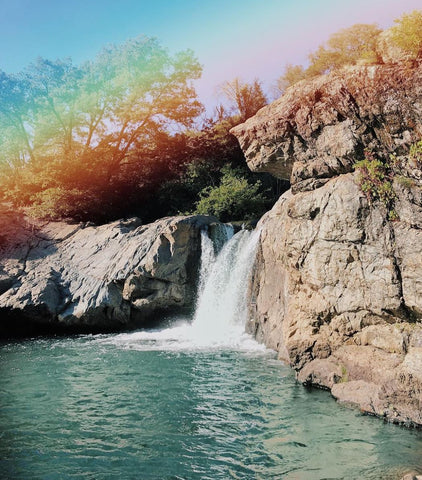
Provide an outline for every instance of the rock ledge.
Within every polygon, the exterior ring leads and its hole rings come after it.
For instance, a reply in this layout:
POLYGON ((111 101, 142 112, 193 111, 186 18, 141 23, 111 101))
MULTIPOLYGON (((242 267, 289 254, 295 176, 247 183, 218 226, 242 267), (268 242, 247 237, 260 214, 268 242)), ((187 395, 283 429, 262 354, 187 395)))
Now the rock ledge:
POLYGON ((0 303, 1 333, 33 331, 54 331, 59 330, 92 331, 144 325, 160 313, 182 311, 192 306, 200 254, 200 230, 217 220, 212 217, 198 216, 165 218, 148 225, 141 225, 139 218, 114 222, 103 226, 75 225, 60 223, 34 224, 7 211, 0 218, 2 235, 0 247, 0 303))

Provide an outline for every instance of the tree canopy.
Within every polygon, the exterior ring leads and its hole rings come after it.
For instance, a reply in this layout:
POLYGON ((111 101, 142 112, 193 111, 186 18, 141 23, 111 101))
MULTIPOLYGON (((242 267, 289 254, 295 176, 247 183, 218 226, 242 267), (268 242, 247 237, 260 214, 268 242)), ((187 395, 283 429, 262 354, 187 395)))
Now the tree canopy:
POLYGON ((285 66, 283 75, 277 79, 276 88, 276 92, 280 95, 290 86, 306 78, 306 72, 303 66, 299 65, 286 64, 285 66))
POLYGON ((325 44, 320 45, 317 50, 309 55, 309 63, 308 68, 298 65, 287 64, 284 68, 284 74, 277 79, 277 88, 278 92, 283 93, 285 89, 303 79, 327 73, 337 68, 347 65, 353 65, 363 60, 372 63, 376 63, 380 61, 376 51, 376 45, 378 37, 382 30, 375 24, 356 24, 348 28, 343 29, 331 35, 325 44))
POLYGON ((348 28, 340 30, 329 37, 327 44, 319 47, 315 53, 309 54, 310 64, 308 68, 308 75, 320 74, 328 72, 344 65, 353 65, 363 58, 372 59, 375 63, 378 58, 376 51, 376 46, 377 38, 382 31, 376 24, 356 24, 348 28))
POLYGON ((111 188, 122 173, 125 164, 131 162, 137 145, 154 147, 160 134, 180 126, 189 127, 202 110, 191 82, 201 75, 201 67, 190 50, 171 55, 156 39, 140 37, 120 45, 107 47, 94 60, 76 67, 70 59, 52 61, 40 58, 19 74, 13 76, 0 71, 0 172, 3 197, 22 204, 33 203, 50 193, 52 197, 59 196, 63 202, 63 192, 81 192, 80 201, 89 196, 88 188, 111 188))
POLYGON ((403 50, 408 53, 414 58, 422 56, 422 11, 415 10, 408 14, 403 14, 400 18, 395 20, 396 25, 395 25, 390 29, 392 34, 393 41, 403 50))
MULTIPOLYGON (((320 45, 315 52, 309 53, 309 63, 307 69, 300 65, 285 64, 283 75, 278 78, 275 89, 278 94, 282 94, 287 88, 301 80, 318 75, 324 74, 346 65, 354 65, 358 63, 367 63, 372 64, 383 63, 378 51, 378 45, 379 36, 382 31, 376 24, 356 24, 348 28, 343 29, 331 35, 325 44, 320 45)), ((422 11, 415 9, 412 13, 402 15, 399 19, 394 19, 395 25, 388 30, 391 34, 391 40, 402 50, 405 57, 415 59, 422 56, 422 11)))

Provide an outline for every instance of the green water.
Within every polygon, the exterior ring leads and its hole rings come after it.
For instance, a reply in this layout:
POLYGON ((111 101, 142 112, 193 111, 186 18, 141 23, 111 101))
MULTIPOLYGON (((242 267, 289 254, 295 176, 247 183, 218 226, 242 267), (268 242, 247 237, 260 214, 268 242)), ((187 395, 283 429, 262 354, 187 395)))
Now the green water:
POLYGON ((294 480, 343 479, 398 479, 403 472, 411 468, 422 469, 422 433, 387 424, 336 404, 327 392, 307 389, 296 383, 292 371, 274 358, 273 353, 264 350, 248 339, 233 347, 194 348, 161 335, 125 334, 22 341, 2 344, 0 351, 1 370, 0 391, 0 478, 5 479, 214 479, 279 479, 294 480))

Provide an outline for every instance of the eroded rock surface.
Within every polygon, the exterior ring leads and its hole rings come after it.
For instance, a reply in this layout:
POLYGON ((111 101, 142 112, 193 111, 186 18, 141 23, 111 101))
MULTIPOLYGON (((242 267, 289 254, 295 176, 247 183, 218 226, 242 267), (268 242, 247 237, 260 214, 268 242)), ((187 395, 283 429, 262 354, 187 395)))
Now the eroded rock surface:
POLYGON ((217 220, 211 217, 200 216, 164 218, 148 225, 141 225, 139 218, 114 222, 103 226, 71 225, 64 223, 48 223, 42 226, 31 223, 10 213, 4 212, 0 219, 0 307, 1 329, 2 333, 34 326, 36 331, 43 326, 53 330, 60 327, 91 330, 144 324, 159 312, 185 309, 192 305, 200 253, 200 229, 217 220))
MULTIPOLYGON (((386 211, 382 208, 370 208, 356 181, 356 174, 348 174, 331 180, 320 189, 296 194, 286 193, 261 222, 261 242, 252 287, 251 319, 247 329, 297 369, 299 381, 331 389, 333 395, 343 402, 359 406, 362 410, 400 422, 422 424, 422 330, 420 320, 422 316, 422 229, 403 221, 386 221, 386 211)), ((419 186, 399 197, 398 210, 413 210, 415 219, 421 220, 419 186), (415 196, 419 198, 418 204, 411 203, 415 196)))
POLYGON ((270 172, 281 177, 291 177, 292 187, 261 220, 258 228, 262 228, 260 243, 251 290, 249 331, 293 366, 301 382, 329 389, 338 400, 396 422, 422 425, 422 173, 417 165, 411 165, 404 154, 411 143, 422 138, 422 85, 420 64, 391 66, 355 67, 290 88, 284 96, 235 129, 252 169, 270 172), (387 208, 380 203, 369 204, 359 185, 358 172, 352 172, 355 159, 361 158, 363 147, 369 147, 382 157, 394 152, 398 155, 400 168, 393 185, 396 195, 394 207, 399 219, 389 222, 387 208))
POLYGON ((363 157, 363 150, 367 148, 377 151, 380 156, 395 152, 399 154, 406 152, 410 144, 422 138, 422 61, 409 64, 361 66, 346 67, 328 75, 318 77, 310 81, 302 81, 288 89, 282 97, 259 111, 255 116, 230 131, 237 136, 251 170, 261 172, 268 172, 279 178, 290 179, 294 192, 318 188, 332 177, 352 171, 354 162, 363 157))

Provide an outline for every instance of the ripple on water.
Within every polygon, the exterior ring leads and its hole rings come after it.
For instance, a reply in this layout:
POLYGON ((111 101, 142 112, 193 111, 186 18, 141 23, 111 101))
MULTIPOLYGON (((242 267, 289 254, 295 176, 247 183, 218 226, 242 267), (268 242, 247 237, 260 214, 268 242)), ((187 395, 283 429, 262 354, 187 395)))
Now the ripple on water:
POLYGON ((0 348, 2 374, 0 378, 0 422, 2 426, 0 442, 0 477, 10 479, 118 479, 122 478, 163 479, 281 479, 285 480, 352 479, 396 479, 408 468, 422 469, 422 432, 392 426, 336 404, 327 392, 305 389, 296 383, 291 371, 275 359, 275 355, 245 337, 237 343, 203 345, 193 349, 186 324, 176 332, 138 332, 131 334, 90 336, 9 343, 0 348))

